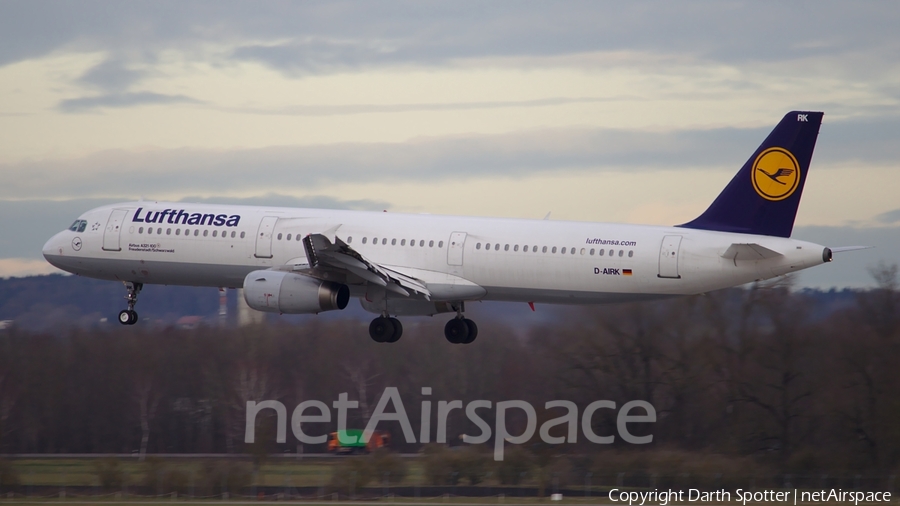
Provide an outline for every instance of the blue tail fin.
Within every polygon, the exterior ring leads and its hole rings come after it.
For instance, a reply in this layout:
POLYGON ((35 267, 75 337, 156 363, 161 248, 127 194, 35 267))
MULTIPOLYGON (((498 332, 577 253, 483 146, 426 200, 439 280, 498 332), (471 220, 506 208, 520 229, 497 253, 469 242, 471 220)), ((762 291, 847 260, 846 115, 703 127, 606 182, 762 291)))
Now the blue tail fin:
POLYGON ((822 112, 792 111, 785 116, 706 211, 696 219, 680 226, 688 228, 784 237, 790 237, 823 115, 822 112))

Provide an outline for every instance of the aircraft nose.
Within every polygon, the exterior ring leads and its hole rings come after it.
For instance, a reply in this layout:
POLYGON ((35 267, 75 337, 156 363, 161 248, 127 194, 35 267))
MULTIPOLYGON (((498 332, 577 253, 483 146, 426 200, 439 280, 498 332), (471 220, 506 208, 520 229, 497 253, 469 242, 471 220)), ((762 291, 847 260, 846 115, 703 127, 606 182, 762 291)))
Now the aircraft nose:
POLYGON ((57 233, 47 241, 44 245, 42 249, 42 253, 45 259, 52 263, 51 258, 60 254, 60 246, 59 248, 60 241, 60 237, 61 233, 57 233))

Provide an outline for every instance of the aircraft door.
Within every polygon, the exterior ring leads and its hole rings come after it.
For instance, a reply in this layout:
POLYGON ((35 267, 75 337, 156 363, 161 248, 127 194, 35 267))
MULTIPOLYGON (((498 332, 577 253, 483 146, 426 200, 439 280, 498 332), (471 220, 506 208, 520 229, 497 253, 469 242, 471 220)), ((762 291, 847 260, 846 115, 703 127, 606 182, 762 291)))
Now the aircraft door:
POLYGON ((448 244, 448 265, 455 266, 463 266, 463 258, 464 246, 467 235, 465 232, 452 232, 448 244))
POLYGON ((278 217, 272 216, 265 216, 260 223, 256 238, 256 248, 255 257, 260 258, 273 258, 272 247, 272 236, 278 217))
POLYGON ((128 212, 128 209, 114 209, 110 215, 104 232, 102 249, 106 251, 121 251, 120 241, 121 231, 125 216, 128 212))
POLYGON ((680 278, 678 267, 680 252, 680 246, 683 236, 671 235, 663 238, 661 245, 659 257, 659 272, 658 277, 663 278, 680 278))

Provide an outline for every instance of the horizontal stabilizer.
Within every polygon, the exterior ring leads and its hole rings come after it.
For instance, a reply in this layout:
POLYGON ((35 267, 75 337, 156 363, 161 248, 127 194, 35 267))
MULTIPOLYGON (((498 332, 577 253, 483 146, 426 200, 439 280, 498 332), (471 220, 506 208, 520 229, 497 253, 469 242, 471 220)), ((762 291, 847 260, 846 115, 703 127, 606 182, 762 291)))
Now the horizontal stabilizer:
POLYGON ((721 256, 735 261, 740 260, 759 260, 773 258, 782 256, 782 254, 755 243, 733 243, 721 256))
POLYGON ((871 249, 875 246, 844 246, 842 247, 833 247, 829 249, 833 252, 831 253, 836 253, 854 251, 860 250, 871 249))

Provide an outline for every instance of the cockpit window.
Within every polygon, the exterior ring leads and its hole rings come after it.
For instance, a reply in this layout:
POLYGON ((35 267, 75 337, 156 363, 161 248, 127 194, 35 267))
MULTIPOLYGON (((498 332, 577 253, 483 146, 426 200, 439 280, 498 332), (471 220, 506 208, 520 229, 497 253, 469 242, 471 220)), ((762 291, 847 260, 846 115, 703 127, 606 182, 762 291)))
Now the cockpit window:
POLYGON ((86 220, 76 220, 68 229, 68 230, 78 232, 84 232, 86 228, 86 224, 87 224, 86 220))

